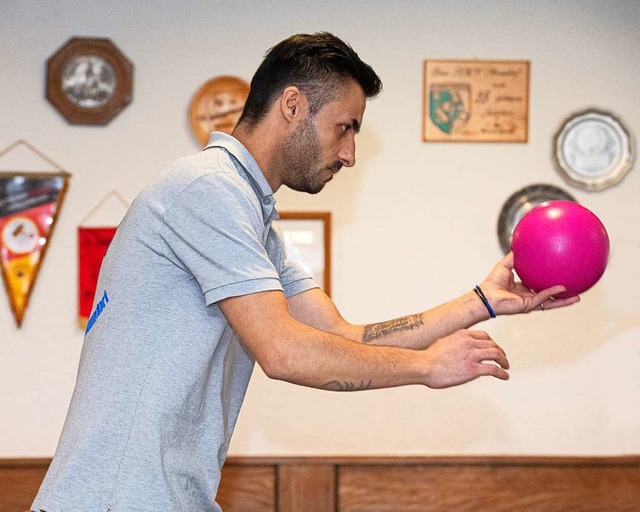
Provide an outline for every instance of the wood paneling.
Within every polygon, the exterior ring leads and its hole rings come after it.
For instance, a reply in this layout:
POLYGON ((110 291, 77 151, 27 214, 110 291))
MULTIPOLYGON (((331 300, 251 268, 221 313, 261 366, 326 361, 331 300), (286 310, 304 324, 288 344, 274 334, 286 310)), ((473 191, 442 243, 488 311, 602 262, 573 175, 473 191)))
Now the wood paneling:
POLYGON ((257 511, 276 512, 276 466, 271 465, 243 466, 237 466, 226 464, 222 472, 221 482, 217 496, 217 500, 225 512, 253 512, 257 511))
POLYGON ((497 512, 537 512, 640 511, 640 466, 637 462, 632 464, 608 465, 562 463, 558 461, 536 462, 511 461, 507 459, 498 463, 474 463, 418 465, 343 466, 338 472, 339 512, 475 512, 479 510, 497 512))
POLYGON ((335 466, 327 464, 319 465, 305 465, 303 460, 300 465, 283 465, 278 468, 278 512, 318 512, 334 512, 336 508, 336 489, 335 484, 336 470, 335 466), (300 504, 304 504, 303 509, 300 504))
POLYGON ((50 459, 18 459, 0 460, 0 512, 20 512, 28 510, 36 495, 50 462, 50 459))
MULTIPOLYGON (((415 512, 515 511, 522 512, 640 512, 640 456, 624 457, 363 457, 230 457, 223 470, 218 499, 226 512, 415 512)), ((0 512, 23 512, 29 508, 51 460, 47 459, 0 460, 0 512)))

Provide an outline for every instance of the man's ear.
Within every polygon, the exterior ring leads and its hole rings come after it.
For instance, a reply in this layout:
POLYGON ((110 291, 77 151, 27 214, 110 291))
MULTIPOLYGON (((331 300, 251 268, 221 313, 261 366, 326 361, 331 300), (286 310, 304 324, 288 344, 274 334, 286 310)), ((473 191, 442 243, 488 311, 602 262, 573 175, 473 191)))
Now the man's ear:
POLYGON ((280 107, 283 117, 289 122, 293 122, 297 119, 299 119, 304 116, 304 111, 306 111, 307 105, 306 97, 302 91, 296 86, 288 86, 283 91, 280 101, 280 107))

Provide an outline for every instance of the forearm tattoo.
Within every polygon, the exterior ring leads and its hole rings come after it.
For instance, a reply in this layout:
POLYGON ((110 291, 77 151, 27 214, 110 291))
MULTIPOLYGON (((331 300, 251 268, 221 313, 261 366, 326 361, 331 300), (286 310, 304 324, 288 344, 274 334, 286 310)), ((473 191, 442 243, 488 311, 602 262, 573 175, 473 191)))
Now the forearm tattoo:
POLYGON ((334 380, 323 385, 322 388, 323 389, 331 391, 357 391, 369 389, 371 386, 371 379, 367 382, 362 381, 358 384, 351 382, 342 382, 334 380))
POLYGON ((363 341, 364 343, 368 343, 372 341, 395 333, 399 331, 416 329, 423 325, 422 315, 418 314, 415 314, 380 323, 366 325, 364 328, 363 341))

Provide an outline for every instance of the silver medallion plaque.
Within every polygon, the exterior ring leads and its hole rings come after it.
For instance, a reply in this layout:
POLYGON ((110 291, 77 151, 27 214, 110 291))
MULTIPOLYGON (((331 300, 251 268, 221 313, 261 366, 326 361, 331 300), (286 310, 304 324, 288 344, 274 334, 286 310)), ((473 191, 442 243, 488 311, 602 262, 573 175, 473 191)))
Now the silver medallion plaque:
POLYGON ((570 183, 579 188, 590 191, 602 190, 619 183, 632 167, 634 156, 634 144, 629 129, 611 113, 595 109, 589 109, 572 115, 563 122, 554 139, 553 157, 558 172, 570 183))

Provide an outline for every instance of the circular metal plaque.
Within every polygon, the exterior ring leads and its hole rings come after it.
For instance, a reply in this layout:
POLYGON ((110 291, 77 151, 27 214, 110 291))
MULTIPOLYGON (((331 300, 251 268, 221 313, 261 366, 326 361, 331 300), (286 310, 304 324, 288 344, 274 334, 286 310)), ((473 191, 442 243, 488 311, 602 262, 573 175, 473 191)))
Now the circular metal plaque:
POLYGON ((557 170, 571 185, 590 191, 602 190, 619 183, 632 167, 634 156, 634 143, 628 128, 612 114, 600 110, 590 109, 572 115, 564 121, 554 138, 553 156, 557 170))
POLYGON ((511 250, 511 240, 513 232, 519 220, 531 209, 541 203, 552 200, 566 200, 576 202, 575 198, 561 188, 548 184, 535 184, 524 187, 512 194, 505 202, 500 212, 498 222, 497 231, 500 247, 505 255, 511 250))

